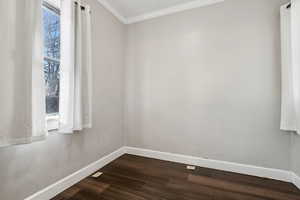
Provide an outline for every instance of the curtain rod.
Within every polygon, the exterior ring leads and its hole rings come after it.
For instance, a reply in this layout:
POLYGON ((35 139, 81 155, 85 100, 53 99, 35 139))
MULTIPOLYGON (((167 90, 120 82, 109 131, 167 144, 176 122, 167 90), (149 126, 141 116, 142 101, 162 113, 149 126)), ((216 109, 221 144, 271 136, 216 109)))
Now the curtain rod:
MULTIPOLYGON (((85 10, 85 6, 81 5, 80 4, 81 10, 85 10)), ((79 5, 79 3, 75 1, 75 4, 78 5, 79 5)))
POLYGON ((289 9, 291 8, 291 3, 289 3, 286 8, 289 9))

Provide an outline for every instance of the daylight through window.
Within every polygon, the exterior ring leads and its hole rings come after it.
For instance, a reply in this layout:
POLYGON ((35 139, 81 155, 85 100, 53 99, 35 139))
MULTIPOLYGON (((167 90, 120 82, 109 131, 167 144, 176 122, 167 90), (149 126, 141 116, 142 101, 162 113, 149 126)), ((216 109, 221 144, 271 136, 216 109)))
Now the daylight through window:
POLYGON ((44 1, 43 6, 43 14, 44 48, 44 75, 46 87, 46 108, 47 114, 53 115, 58 114, 59 110, 59 99, 60 85, 59 81, 60 77, 59 78, 60 62, 60 14, 58 9, 54 6, 44 1))

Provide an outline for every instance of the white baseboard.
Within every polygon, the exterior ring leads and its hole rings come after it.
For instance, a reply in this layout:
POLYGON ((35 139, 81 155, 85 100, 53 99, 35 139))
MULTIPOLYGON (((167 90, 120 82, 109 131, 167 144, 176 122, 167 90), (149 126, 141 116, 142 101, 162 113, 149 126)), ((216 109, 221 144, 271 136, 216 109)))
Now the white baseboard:
POLYGON ((98 170, 111 162, 121 156, 125 153, 125 150, 123 146, 122 148, 121 148, 106 156, 105 156, 89 165, 70 175, 51 185, 40 191, 25 199, 26 200, 48 200, 54 197, 58 194, 62 192, 80 181, 98 170))
POLYGON ((242 164, 235 163, 231 162, 214 160, 197 157, 171 153, 157 151, 146 149, 131 147, 122 147, 114 152, 85 167, 74 173, 53 184, 38 192, 25 199, 26 200, 48 200, 54 197, 58 194, 80 181, 111 162, 126 153, 128 154, 163 160, 168 161, 191 165, 232 172, 249 175, 273 179, 293 183, 300 189, 300 177, 296 174, 292 172, 286 170, 274 169, 242 164))
POLYGON ((287 182, 291 182, 291 172, 289 171, 277 169, 267 168, 249 165, 235 163, 231 162, 215 160, 198 157, 188 156, 179 154, 169 153, 138 148, 130 147, 125 147, 126 153, 145 157, 152 158, 180 163, 214 169, 232 172, 249 175, 278 180, 287 182))
POLYGON ((291 175, 292 179, 291 177, 292 181, 291 182, 300 189, 300 178, 296 173, 292 172, 291 171, 291 175))

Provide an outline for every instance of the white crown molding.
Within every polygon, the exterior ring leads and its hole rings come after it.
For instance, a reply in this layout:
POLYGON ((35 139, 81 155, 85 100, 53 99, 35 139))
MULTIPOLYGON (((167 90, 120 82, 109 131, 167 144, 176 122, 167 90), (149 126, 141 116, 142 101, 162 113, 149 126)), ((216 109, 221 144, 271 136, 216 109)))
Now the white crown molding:
POLYGON ((124 24, 127 24, 127 19, 123 16, 112 6, 106 1, 108 0, 97 0, 100 4, 114 15, 118 20, 124 24))
POLYGON ((225 1, 226 0, 196 0, 191 2, 182 4, 164 9, 144 14, 139 16, 127 18, 127 24, 131 24, 159 17, 183 11, 206 6, 218 3, 225 1))
POLYGON ((218 3, 225 1, 226 0, 195 0, 191 2, 182 4, 175 6, 155 11, 143 14, 138 16, 132 17, 127 18, 122 15, 106 0, 97 0, 101 5, 109 11, 120 21, 124 24, 131 24, 143 21, 150 19, 159 17, 183 11, 200 7, 202 7, 218 3))

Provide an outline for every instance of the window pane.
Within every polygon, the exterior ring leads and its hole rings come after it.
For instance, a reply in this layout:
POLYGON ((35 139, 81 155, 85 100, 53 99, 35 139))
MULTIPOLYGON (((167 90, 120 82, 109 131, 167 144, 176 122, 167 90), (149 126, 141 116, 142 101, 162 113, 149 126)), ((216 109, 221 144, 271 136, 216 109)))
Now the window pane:
POLYGON ((46 87, 46 110, 47 114, 57 114, 59 111, 59 78, 60 56, 60 17, 56 10, 46 3, 43 7, 43 12, 44 44, 44 75, 46 87))
POLYGON ((59 111, 59 88, 59 62, 53 61, 49 59, 44 59, 44 71, 46 86, 46 106, 47 114, 51 114, 58 113, 59 111))
POLYGON ((60 58, 60 19, 59 15, 52 10, 46 7, 43 8, 44 34, 44 55, 47 57, 58 59, 60 58))

